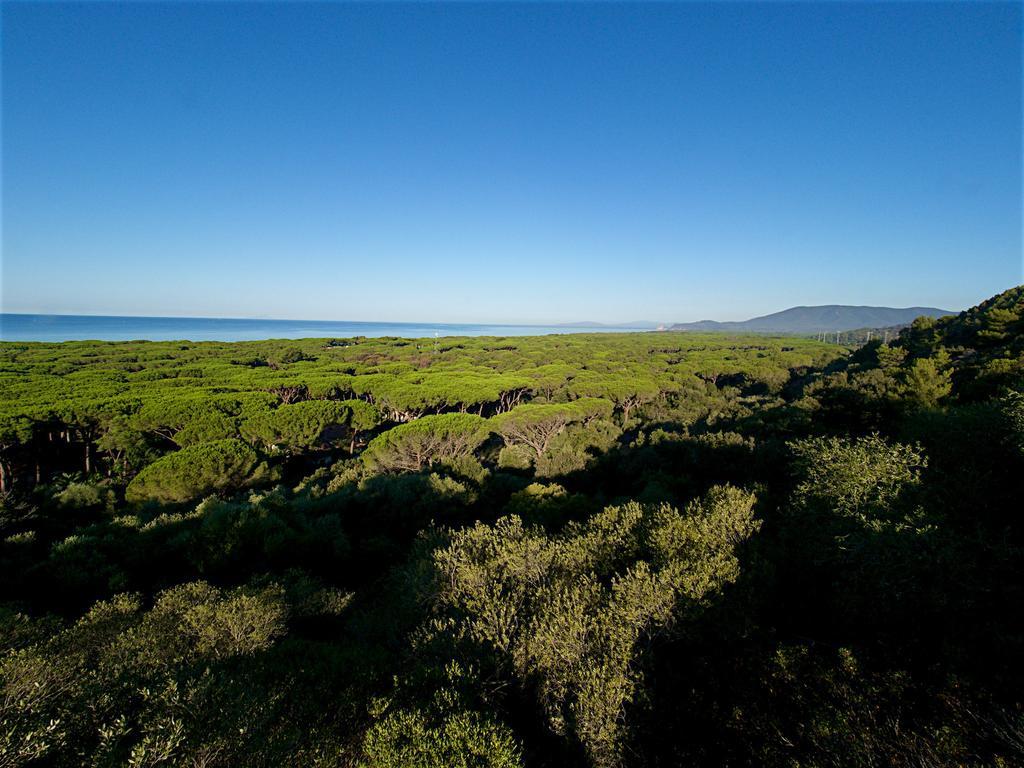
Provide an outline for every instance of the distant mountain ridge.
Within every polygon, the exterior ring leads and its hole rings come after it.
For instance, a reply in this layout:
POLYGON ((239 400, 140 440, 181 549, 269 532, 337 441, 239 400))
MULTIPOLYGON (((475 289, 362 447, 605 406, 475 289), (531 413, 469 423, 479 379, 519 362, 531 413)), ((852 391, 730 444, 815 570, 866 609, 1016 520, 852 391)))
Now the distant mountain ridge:
POLYGON ((705 320, 689 323, 672 324, 667 330, 684 331, 734 331, 796 333, 812 333, 846 331, 869 328, 888 328, 908 325, 921 315, 935 318, 958 314, 951 311, 930 307, 917 307, 901 308, 841 305, 824 305, 820 306, 800 306, 744 321, 724 322, 705 320))

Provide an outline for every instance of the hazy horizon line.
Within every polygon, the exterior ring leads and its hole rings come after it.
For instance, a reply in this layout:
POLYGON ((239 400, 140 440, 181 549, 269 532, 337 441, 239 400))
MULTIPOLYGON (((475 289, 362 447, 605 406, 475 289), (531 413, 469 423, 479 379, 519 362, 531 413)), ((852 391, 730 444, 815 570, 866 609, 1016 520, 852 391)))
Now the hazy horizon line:
POLYGON ((108 314, 77 312, 42 312, 0 311, 0 316, 41 317, 69 317, 155 319, 182 320, 219 320, 230 321, 235 320, 265 322, 377 324, 412 325, 447 325, 454 326, 473 325, 496 326, 555 327, 577 326, 583 324, 610 327, 624 327, 644 325, 657 325, 679 321, 632 320, 618 323, 588 320, 560 321, 473 321, 375 320, 295 318, 256 316, 167 315, 125 314, 108 314))
POLYGON ((422 326, 435 325, 450 326, 549 327, 566 327, 590 325, 612 328, 630 328, 651 327, 704 322, 743 322, 780 313, 793 309, 832 307, 846 307, 860 309, 888 309, 899 310, 922 309, 937 309, 944 312, 960 313, 964 308, 953 309, 922 304, 916 304, 898 307, 883 305, 828 303, 824 304, 796 304, 761 314, 745 316, 741 319, 718 319, 704 316, 694 320, 677 319, 637 320, 614 322, 598 321, 589 319, 553 321, 524 320, 520 321, 509 320, 495 321, 478 320, 470 321, 436 320, 365 320, 333 318, 329 319, 258 316, 168 315, 87 313, 87 312, 12 312, 0 309, 0 316, 122 318, 145 319, 234 321, 252 321, 292 323, 340 323, 376 325, 384 324, 422 326))

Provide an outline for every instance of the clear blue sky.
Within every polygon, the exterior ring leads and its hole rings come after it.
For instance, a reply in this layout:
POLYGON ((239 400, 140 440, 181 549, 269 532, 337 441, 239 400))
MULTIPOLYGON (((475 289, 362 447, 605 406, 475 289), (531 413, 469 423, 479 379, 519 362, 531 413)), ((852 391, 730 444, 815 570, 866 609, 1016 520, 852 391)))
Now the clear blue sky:
POLYGON ((962 308, 1021 281, 1021 5, 1017 3, 518 4, 59 4, 4 2, 3 13, 3 309, 10 312, 219 316, 451 322, 740 319, 798 304, 844 303, 962 308))

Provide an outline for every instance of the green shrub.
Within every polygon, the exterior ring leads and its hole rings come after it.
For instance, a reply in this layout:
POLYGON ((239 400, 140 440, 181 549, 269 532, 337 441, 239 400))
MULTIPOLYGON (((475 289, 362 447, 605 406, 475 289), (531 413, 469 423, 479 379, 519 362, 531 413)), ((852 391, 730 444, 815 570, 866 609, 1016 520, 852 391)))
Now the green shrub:
POLYGON ((476 669, 452 660, 444 665, 423 663, 411 675, 397 678, 392 696, 371 701, 370 711, 377 719, 365 734, 362 747, 364 761, 360 768, 518 768, 521 764, 519 747, 510 729, 495 718, 479 694, 481 680, 476 669))
POLYGON ((754 495, 730 486, 716 486, 682 513, 667 505, 645 507, 635 503, 609 508, 582 523, 572 523, 554 537, 514 516, 502 517, 492 526, 481 524, 453 532, 450 544, 432 554, 439 585, 438 604, 451 610, 452 624, 431 624, 490 651, 521 680, 535 687, 540 708, 554 733, 575 736, 595 766, 612 766, 620 763, 625 743, 625 714, 637 691, 639 655, 650 636, 703 607, 721 588, 739 578, 739 563, 734 549, 761 527, 753 515, 754 495))
POLYGON ((526 470, 532 468, 534 457, 528 446, 522 445, 508 445, 503 447, 499 453, 498 460, 498 466, 503 469, 509 469, 526 470))
POLYGON ((55 497, 61 506, 76 509, 82 509, 97 508, 101 506, 112 506, 113 501, 112 492, 91 484, 86 483, 72 482, 55 497))
POLYGON ((363 747, 366 768, 518 768, 521 764, 518 747, 508 728, 488 717, 477 712, 463 711, 434 717, 420 709, 407 709, 391 713, 373 725, 366 734, 363 747))

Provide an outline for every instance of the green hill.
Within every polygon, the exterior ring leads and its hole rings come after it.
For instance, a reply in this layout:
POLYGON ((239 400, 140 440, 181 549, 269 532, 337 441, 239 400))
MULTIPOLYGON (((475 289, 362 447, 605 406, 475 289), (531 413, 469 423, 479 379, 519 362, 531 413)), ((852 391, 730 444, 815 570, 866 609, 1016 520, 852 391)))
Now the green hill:
POLYGON ((907 350, 911 358, 933 357, 944 350, 950 357, 954 368, 953 380, 963 397, 979 398, 1012 386, 1019 388, 1024 377, 1024 286, 1017 286, 993 297, 957 315, 935 319, 921 318, 904 331, 895 345, 907 350))

